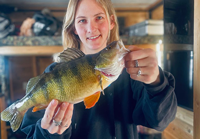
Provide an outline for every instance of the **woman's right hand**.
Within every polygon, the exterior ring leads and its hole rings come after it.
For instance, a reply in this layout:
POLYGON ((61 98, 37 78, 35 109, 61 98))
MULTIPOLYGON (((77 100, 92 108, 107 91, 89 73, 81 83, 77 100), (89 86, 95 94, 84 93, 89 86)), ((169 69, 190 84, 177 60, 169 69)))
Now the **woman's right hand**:
POLYGON ((60 104, 62 105, 58 105, 58 101, 56 100, 52 100, 49 104, 45 111, 45 113, 41 121, 41 127, 44 129, 46 129, 52 134, 56 133, 61 134, 67 129, 68 129, 71 124, 71 120, 73 112, 73 104, 72 104, 65 102, 60 104), (56 125, 60 123, 58 122, 61 122, 60 125, 56 125))

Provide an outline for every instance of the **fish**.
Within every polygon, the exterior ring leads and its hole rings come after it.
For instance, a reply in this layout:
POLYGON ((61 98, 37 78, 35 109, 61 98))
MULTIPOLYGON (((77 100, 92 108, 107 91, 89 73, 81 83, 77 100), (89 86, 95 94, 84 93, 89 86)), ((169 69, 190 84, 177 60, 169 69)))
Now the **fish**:
POLYGON ((32 113, 46 108, 50 102, 54 99, 58 100, 59 104, 63 102, 68 102, 74 104, 79 103, 83 101, 86 109, 90 109, 96 104, 99 99, 101 92, 104 94, 104 89, 106 88, 119 77, 124 67, 124 57, 129 51, 124 45, 122 41, 118 40, 119 41, 114 41, 108 45, 104 49, 97 53, 93 54, 85 55, 81 50, 74 48, 68 48, 61 52, 58 57, 58 61, 55 67, 50 72, 42 74, 36 77, 31 78, 28 82, 26 88, 26 92, 25 96, 21 99, 15 102, 3 111, 1 113, 1 121, 9 121, 13 132, 17 131, 20 126, 23 119, 24 115, 28 109, 33 108, 32 113))

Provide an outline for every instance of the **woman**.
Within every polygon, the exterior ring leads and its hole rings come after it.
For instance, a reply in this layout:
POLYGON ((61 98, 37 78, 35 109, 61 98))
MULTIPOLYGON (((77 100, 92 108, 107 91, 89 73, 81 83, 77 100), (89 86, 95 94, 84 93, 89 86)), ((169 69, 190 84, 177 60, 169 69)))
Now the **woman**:
MULTIPOLYGON (((174 89, 174 78, 170 73, 164 72, 158 67, 155 52, 150 49, 141 49, 135 46, 131 46, 128 48, 131 52, 124 57, 126 62, 125 66, 126 68, 118 79, 107 88, 104 91, 106 95, 102 95, 96 105, 90 109, 85 109, 83 103, 79 103, 74 105, 66 102, 58 106, 58 101, 54 100, 49 104, 45 111, 40 111, 32 114, 30 109, 25 115, 23 122, 20 129, 27 134, 27 138, 42 139, 42 138, 53 139, 78 139, 82 138, 91 139, 106 139, 110 138, 129 139, 137 139, 137 132, 136 125, 142 125, 159 130, 162 130, 174 119, 177 105, 174 89)), ((65 18, 63 30, 63 45, 66 47, 75 47, 81 50, 86 54, 91 54, 96 53, 105 48, 108 43, 119 39, 118 32, 118 26, 115 12, 110 0, 70 0, 65 18)), ((49 72, 57 64, 53 62, 44 72, 49 72)))

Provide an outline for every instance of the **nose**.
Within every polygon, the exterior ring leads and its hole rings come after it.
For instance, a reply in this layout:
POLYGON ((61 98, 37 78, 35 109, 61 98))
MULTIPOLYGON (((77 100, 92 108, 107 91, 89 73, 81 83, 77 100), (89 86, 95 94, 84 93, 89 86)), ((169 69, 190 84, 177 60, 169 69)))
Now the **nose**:
POLYGON ((97 28, 97 23, 93 21, 90 21, 88 24, 88 31, 87 29, 88 33, 90 33, 95 32, 97 28))

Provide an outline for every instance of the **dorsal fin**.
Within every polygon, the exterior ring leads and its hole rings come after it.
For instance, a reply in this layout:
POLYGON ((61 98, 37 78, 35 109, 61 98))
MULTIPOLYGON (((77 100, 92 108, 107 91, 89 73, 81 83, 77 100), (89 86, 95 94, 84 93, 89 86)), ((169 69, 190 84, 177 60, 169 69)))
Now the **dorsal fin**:
POLYGON ((58 57, 59 57, 59 62, 66 62, 82 57, 86 55, 80 50, 75 48, 68 48, 61 53, 60 54, 58 57))
POLYGON ((31 78, 28 82, 27 85, 26 90, 26 94, 28 94, 31 90, 38 82, 44 75, 45 74, 42 74, 36 77, 31 78))

